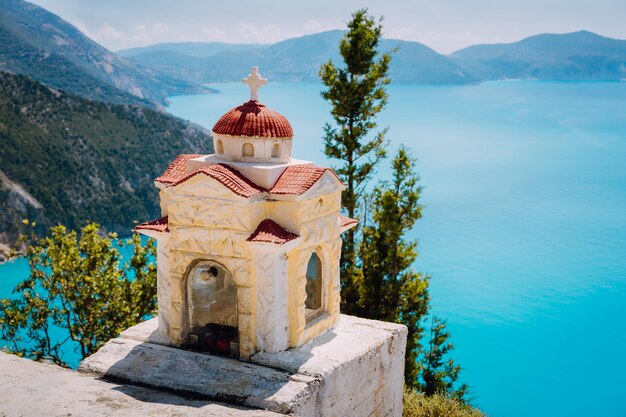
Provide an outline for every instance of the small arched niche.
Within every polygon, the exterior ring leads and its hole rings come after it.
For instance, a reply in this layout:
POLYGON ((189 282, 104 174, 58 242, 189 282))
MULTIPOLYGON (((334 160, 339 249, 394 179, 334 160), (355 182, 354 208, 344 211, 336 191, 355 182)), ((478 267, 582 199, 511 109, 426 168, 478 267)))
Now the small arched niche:
POLYGON ((279 158, 281 155, 281 145, 277 143, 276 143, 272 145, 271 157, 274 158, 279 158))
POLYGON ((224 152, 224 148, 223 143, 221 139, 218 139, 216 142, 216 153, 219 154, 223 154, 224 152))
POLYGON ((196 263, 189 272, 187 279, 188 342, 188 346, 194 349, 218 354, 239 357, 239 347, 237 297, 237 288, 230 272, 220 264, 213 261, 207 260, 196 263))
POLYGON ((306 284, 305 288, 306 292, 305 311, 305 318, 307 323, 313 320, 321 315, 323 308, 322 298, 323 294, 323 289, 322 280, 323 278, 322 263, 319 256, 314 252, 309 259, 306 272, 306 284))
POLYGON ((254 146, 250 143, 246 142, 248 143, 244 143, 242 147, 242 156, 245 157, 254 157, 254 146))

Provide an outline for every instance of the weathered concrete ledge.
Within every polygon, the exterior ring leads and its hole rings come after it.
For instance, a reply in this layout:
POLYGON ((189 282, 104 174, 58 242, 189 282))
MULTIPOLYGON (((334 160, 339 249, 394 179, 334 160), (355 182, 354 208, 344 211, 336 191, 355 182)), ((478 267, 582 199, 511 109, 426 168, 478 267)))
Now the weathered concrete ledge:
POLYGON ((86 373, 182 392, 189 392, 211 398, 298 416, 402 416, 402 402, 404 358, 407 331, 405 326, 341 315, 336 328, 305 345, 279 353, 257 353, 247 362, 169 347, 169 340, 158 333, 156 319, 149 320, 122 333, 119 338, 110 341, 96 353, 82 362, 79 370, 86 373))
POLYGON ((118 379, 176 391, 198 394, 210 398, 238 403, 257 408, 267 409, 286 414, 300 412, 302 405, 307 403, 308 398, 315 390, 316 378, 296 375, 292 376, 285 372, 224 357, 216 356, 122 338, 117 338, 110 341, 96 353, 82 362, 79 371, 105 377, 118 379))
POLYGON ((250 358, 252 362, 298 374, 318 378, 321 382, 318 386, 314 409, 324 411, 321 416, 401 416, 404 385, 404 361, 407 331, 405 326, 391 323, 364 319, 340 314, 340 318, 335 329, 300 347, 277 353, 257 353, 250 358))
POLYGON ((0 416, 23 417, 59 417, 63 416, 102 417, 184 416, 195 417, 205 416, 226 417, 272 417, 281 415, 268 411, 251 409, 231 404, 227 404, 205 399, 192 399, 150 388, 110 382, 53 365, 36 362, 0 352, 0 416))

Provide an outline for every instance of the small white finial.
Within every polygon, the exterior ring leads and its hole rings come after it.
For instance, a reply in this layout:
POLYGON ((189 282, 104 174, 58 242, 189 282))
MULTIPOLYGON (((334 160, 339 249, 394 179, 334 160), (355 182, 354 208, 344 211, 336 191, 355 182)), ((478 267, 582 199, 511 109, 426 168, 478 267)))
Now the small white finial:
POLYGON ((248 84, 250 91, 250 100, 254 100, 258 101, 258 91, 260 87, 267 84, 268 80, 261 77, 257 66, 253 66, 251 72, 248 77, 243 79, 241 83, 248 84))

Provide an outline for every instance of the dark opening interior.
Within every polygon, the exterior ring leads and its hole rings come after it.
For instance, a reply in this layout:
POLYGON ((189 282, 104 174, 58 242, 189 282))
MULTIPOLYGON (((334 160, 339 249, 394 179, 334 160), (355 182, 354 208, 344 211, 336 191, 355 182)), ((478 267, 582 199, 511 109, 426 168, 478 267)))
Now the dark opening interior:
POLYGON ((196 350, 204 351, 215 354, 238 357, 239 353, 239 341, 237 328, 210 323, 205 326, 192 328, 190 334, 190 347, 196 350))
POLYGON ((237 312, 237 293, 235 284, 229 272, 221 265, 212 261, 202 261, 192 268, 188 278, 187 291, 189 322, 188 340, 187 344, 190 349, 209 352, 215 354, 239 357, 238 317, 237 312))

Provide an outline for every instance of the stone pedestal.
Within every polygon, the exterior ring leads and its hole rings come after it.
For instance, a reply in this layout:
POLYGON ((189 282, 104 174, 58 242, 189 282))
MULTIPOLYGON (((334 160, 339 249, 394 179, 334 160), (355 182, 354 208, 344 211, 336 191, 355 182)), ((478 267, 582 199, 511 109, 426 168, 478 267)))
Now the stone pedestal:
POLYGON ((306 344, 294 349, 276 353, 261 352, 251 356, 248 362, 170 347, 169 341, 158 332, 156 318, 124 331, 119 338, 110 341, 96 353, 82 362, 78 371, 177 392, 189 393, 217 400, 226 401, 285 414, 293 414, 304 417, 313 416, 398 416, 402 415, 403 379, 404 359, 407 331, 405 326, 341 315, 336 328, 306 344))

